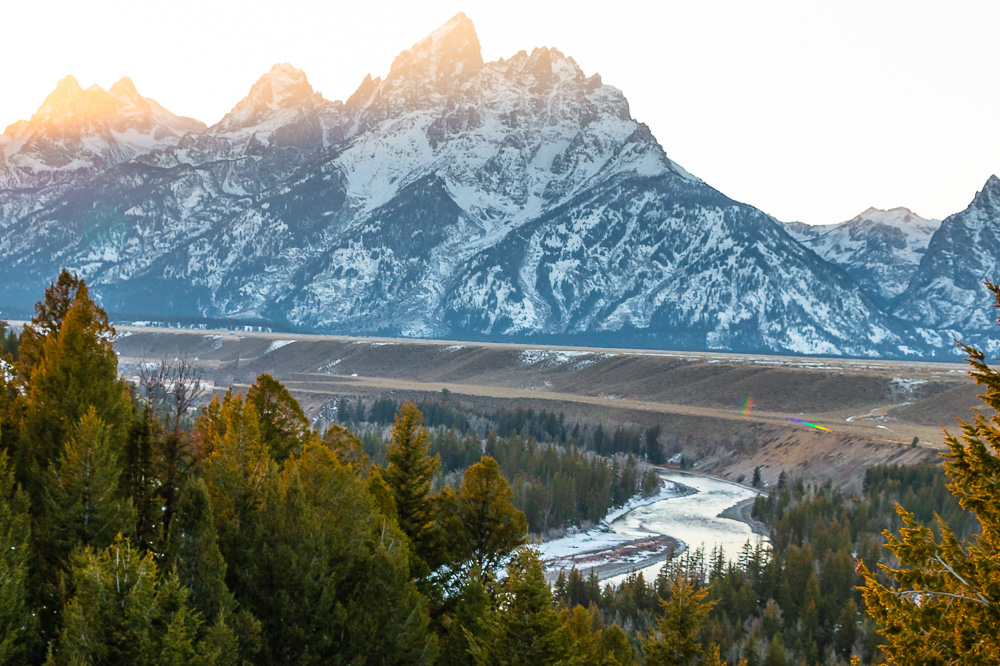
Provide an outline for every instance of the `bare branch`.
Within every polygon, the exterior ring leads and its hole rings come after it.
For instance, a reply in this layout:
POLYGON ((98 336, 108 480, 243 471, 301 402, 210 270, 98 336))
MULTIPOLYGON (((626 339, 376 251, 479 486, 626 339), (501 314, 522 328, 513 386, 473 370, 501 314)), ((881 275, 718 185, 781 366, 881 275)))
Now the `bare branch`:
POLYGON ((980 599, 980 603, 987 605, 992 605, 991 602, 978 592, 961 576, 948 564, 939 556, 935 554, 934 559, 940 563, 947 571, 963 585, 967 588, 973 591, 974 594, 980 599))
POLYGON ((901 597, 908 596, 946 597, 968 601, 982 605, 988 606, 992 605, 988 600, 952 593, 935 591, 917 590, 904 590, 906 591, 892 590, 894 594, 901 597))

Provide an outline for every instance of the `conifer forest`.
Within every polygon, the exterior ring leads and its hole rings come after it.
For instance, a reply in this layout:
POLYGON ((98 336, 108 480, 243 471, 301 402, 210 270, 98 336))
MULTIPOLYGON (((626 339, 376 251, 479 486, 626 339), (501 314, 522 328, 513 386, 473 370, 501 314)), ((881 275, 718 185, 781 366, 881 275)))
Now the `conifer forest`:
MULTIPOLYGON (((572 423, 561 414, 525 409, 475 411, 450 394, 424 403, 341 399, 331 426, 317 431, 289 389, 266 373, 246 389, 205 394, 193 369, 181 363, 149 370, 136 385, 120 378, 113 342, 116 332, 82 280, 65 271, 45 291, 28 326, 0 334, 0 664, 722 664, 760 666, 811 664, 987 664, 1000 662, 1000 418, 983 415, 950 429, 939 467, 874 466, 864 472, 863 490, 853 494, 785 475, 757 496, 752 514, 770 530, 769 545, 747 546, 739 554, 693 548, 669 559, 653 580, 634 574, 618 585, 605 585, 588 572, 574 570, 549 584, 533 543, 563 529, 596 524, 614 507, 657 490, 656 466, 667 462, 658 430, 572 423)), ((1000 410, 1000 374, 977 348, 965 347, 971 373, 982 388, 984 407, 1000 410)))

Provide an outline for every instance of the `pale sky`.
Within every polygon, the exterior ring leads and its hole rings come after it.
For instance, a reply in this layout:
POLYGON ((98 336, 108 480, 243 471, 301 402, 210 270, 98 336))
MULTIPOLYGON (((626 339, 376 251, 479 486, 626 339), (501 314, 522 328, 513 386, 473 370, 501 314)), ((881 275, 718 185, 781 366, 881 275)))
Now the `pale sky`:
POLYGON ((0 127, 30 116, 61 78, 72 73, 85 88, 94 83, 108 89, 120 76, 131 76, 140 92, 177 113, 216 123, 275 62, 288 62, 305 71, 314 88, 330 100, 346 100, 366 75, 385 76, 395 56, 462 10, 475 22, 485 61, 541 46, 555 47, 574 58, 587 75, 595 73, 624 92, 635 118, 649 125, 670 158, 724 193, 784 220, 829 223, 847 220, 868 207, 906 206, 926 217, 944 217, 965 208, 990 175, 1000 172, 1000 93, 996 31, 1000 25, 999 2, 809 2, 687 1, 644 2, 517 0, 360 1, 148 0, 0 0, 0 127))

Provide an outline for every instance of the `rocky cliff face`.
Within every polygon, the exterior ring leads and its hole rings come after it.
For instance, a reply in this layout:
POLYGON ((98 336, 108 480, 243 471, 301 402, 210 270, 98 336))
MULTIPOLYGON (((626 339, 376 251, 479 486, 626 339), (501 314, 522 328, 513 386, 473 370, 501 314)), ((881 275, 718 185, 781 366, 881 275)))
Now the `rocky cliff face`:
POLYGON ((397 58, 385 79, 367 77, 347 102, 329 102, 313 91, 303 72, 276 64, 216 126, 204 128, 147 103, 150 112, 141 116, 141 96, 127 107, 122 90, 73 92, 66 105, 43 104, 47 127, 72 126, 72 133, 14 125, 0 145, 0 276, 5 307, 27 308, 63 265, 80 272, 118 318, 192 321, 219 318, 264 320, 277 325, 343 333, 509 339, 804 353, 906 356, 934 352, 926 337, 887 312, 845 272, 793 238, 782 225, 750 206, 732 201, 674 163, 645 126, 632 118, 624 95, 555 49, 540 49, 484 64, 472 22, 460 14, 397 58), (148 141, 122 143, 120 124, 126 116, 148 141))
POLYGON ((983 280, 1000 281, 1000 179, 993 175, 965 210, 945 219, 933 237, 916 273, 906 289, 893 304, 892 312, 901 318, 918 325, 931 344, 950 344, 953 337, 969 340, 996 350, 996 311, 983 305, 994 301, 983 280))

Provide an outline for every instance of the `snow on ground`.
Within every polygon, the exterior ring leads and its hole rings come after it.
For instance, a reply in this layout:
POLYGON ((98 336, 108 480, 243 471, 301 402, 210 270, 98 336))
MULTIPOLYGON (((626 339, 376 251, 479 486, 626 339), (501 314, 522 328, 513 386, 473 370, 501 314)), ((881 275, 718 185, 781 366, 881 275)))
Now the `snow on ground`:
POLYGON ((335 360, 320 367, 318 369, 319 372, 323 372, 331 370, 335 366, 345 359, 341 358, 335 360))
POLYGON ((560 351, 533 349, 526 349, 519 355, 519 365, 533 365, 544 361, 546 365, 560 365, 568 363, 579 358, 592 355, 592 352, 578 351, 560 351))
POLYGON ((265 353, 269 353, 295 342, 295 340, 276 340, 271 342, 265 353))
POLYGON ((463 345, 453 345, 446 347, 442 348, 440 351, 444 353, 448 353, 460 350, 466 347, 463 345))
POLYGON ((223 345, 223 336, 215 334, 216 335, 205 335, 204 338, 213 342, 213 350, 220 349, 223 345))
POLYGON ((919 387, 928 383, 928 380, 921 379, 896 377, 891 380, 891 383, 897 391, 908 394, 912 394, 919 387))
MULTIPOLYGON (((636 540, 636 534, 621 534, 610 531, 609 526, 614 520, 639 507, 681 495, 681 491, 673 482, 665 481, 659 492, 651 497, 635 496, 622 506, 610 510, 599 526, 586 531, 567 535, 538 545, 541 561, 551 560, 609 548, 636 540)), ((651 532, 648 537, 655 537, 660 535, 651 532)))

